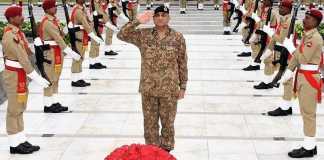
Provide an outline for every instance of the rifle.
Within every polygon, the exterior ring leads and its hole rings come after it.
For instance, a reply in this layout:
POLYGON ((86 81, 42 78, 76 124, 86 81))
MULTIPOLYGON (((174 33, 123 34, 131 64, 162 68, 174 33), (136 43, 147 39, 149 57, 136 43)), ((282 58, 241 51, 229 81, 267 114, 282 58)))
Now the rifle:
POLYGON ((124 0, 126 1, 122 0, 122 10, 125 16, 129 19, 128 12, 127 14, 128 6, 127 8, 129 1, 128 0, 124 0))
POLYGON ((94 0, 91 0, 91 8, 93 17, 94 27, 96 34, 96 35, 102 39, 103 39, 100 33, 99 28, 100 23, 99 20, 103 18, 103 15, 99 14, 98 13, 95 8, 94 0))
MULTIPOLYGON (((243 12, 239 9, 235 8, 234 12, 236 13, 236 17, 234 17, 234 20, 237 20, 237 22, 234 28, 233 27, 233 32, 238 32, 238 28, 242 22, 243 12)), ((243 0, 242 3, 243 5, 245 2, 245 0, 243 0)))
MULTIPOLYGON (((36 64, 37 68, 39 71, 42 77, 46 79, 49 83, 50 81, 44 69, 44 63, 51 64, 51 61, 46 59, 45 59, 44 55, 44 51, 50 49, 50 45, 44 45, 36 46, 34 43, 35 54, 36 60, 36 64)), ((37 37, 36 25, 35 20, 33 13, 33 5, 31 1, 32 0, 28 0, 28 9, 29 17, 28 17, 30 21, 31 25, 32 37, 34 41, 37 37)))
MULTIPOLYGON (((249 41, 253 33, 256 23, 256 22, 252 17, 248 17, 246 18, 248 22, 248 26, 244 27, 249 29, 248 34, 246 38, 243 42, 246 44, 249 44, 249 41)), ((253 13, 256 13, 258 8, 258 5, 260 0, 256 0, 254 8, 253 13)))
MULTIPOLYGON (((256 63, 261 63, 261 59, 260 59, 262 55, 263 54, 267 44, 266 45, 268 37, 267 33, 262 30, 259 29, 255 31, 255 35, 256 34, 260 35, 260 41, 257 43, 260 43, 261 46, 258 54, 254 61, 256 63)), ((271 17, 272 7, 270 7, 267 14, 267 17, 265 25, 268 25, 270 21, 271 17)))
POLYGON ((108 12, 111 23, 115 26, 117 26, 117 25, 114 19, 115 18, 117 17, 114 13, 115 10, 117 10, 116 6, 109 7, 109 1, 107 1, 108 5, 108 12))
MULTIPOLYGON (((280 55, 280 59, 272 62, 275 66, 278 62, 280 65, 279 70, 278 72, 271 83, 270 84, 271 86, 276 87, 278 88, 279 86, 278 82, 281 78, 285 71, 288 65, 288 59, 290 54, 288 50, 283 46, 279 45, 275 45, 274 48, 274 50, 278 52, 280 55)), ((291 19, 291 20, 287 36, 287 38, 291 38, 290 37, 294 32, 295 22, 297 18, 297 16, 298 10, 301 5, 301 3, 298 4, 294 6, 293 15, 291 19)))
MULTIPOLYGON (((76 46, 76 41, 78 41, 78 39, 76 37, 76 32, 80 31, 81 30, 80 27, 74 27, 72 23, 71 21, 70 23, 70 17, 69 19, 70 15, 69 17, 68 7, 66 3, 66 0, 62 0, 62 4, 65 16, 67 27, 68 29, 69 41, 71 45, 71 49, 80 55, 81 55, 78 50, 76 46)), ((82 59, 82 56, 81 57, 82 59)))

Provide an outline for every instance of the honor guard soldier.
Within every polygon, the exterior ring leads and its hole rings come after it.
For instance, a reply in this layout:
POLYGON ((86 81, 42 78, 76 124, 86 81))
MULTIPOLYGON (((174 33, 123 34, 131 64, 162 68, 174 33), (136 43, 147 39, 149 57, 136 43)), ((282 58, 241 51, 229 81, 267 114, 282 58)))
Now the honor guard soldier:
POLYGON ((150 144, 159 146, 167 151, 173 150, 175 141, 174 137, 175 133, 174 127, 174 123, 176 115, 177 101, 183 98, 185 93, 188 77, 186 45, 185 40, 182 34, 168 27, 168 24, 170 19, 168 7, 160 6, 155 9, 154 13, 147 11, 139 15, 137 19, 123 26, 117 37, 122 40, 135 45, 140 49, 142 59, 141 70, 140 86, 139 90, 142 97, 142 105, 144 117, 144 135, 146 144, 150 144), (152 19, 152 15, 155 27, 153 28, 138 29, 138 25, 147 23, 152 19), (161 134, 159 132, 159 120, 161 120, 162 127, 161 134))
MULTIPOLYGON (((106 28, 105 45, 105 55, 108 56, 114 56, 119 54, 113 50, 112 47, 113 33, 119 31, 119 29, 117 25, 117 20, 119 16, 123 21, 128 22, 129 20, 129 19, 118 7, 116 2, 114 1, 109 1, 108 5, 107 3, 108 11, 108 17, 109 21, 105 23, 106 28)), ((128 5, 135 5, 128 2, 127 8, 129 8, 130 6, 128 5)), ((103 6, 104 10, 107 7, 103 6)), ((125 11, 127 12, 128 14, 128 9, 125 11)))
MULTIPOLYGON (((272 0, 264 0, 262 4, 263 4, 263 6, 261 10, 261 25, 262 31, 266 33, 267 35, 266 44, 266 48, 268 47, 276 28, 279 23, 279 16, 276 11, 272 8, 273 2, 272 0), (267 26, 266 23, 268 16, 269 13, 270 18, 267 26)), ((273 79, 272 74, 273 76, 274 71, 272 62, 273 60, 273 56, 270 56, 266 57, 266 54, 268 54, 272 55, 272 51, 266 49, 265 50, 260 59, 264 64, 264 73, 265 77, 263 81, 257 85, 254 86, 255 89, 268 89, 272 88, 272 86, 268 84, 271 83, 273 79), (270 51, 270 53, 264 53, 265 51, 269 52, 270 51)))
POLYGON ((44 0, 42 6, 44 10, 45 14, 41 20, 40 24, 38 28, 38 34, 40 39, 38 39, 46 45, 50 45, 50 49, 43 52, 46 59, 52 62, 49 64, 44 62, 44 68, 47 75, 52 85, 49 87, 44 89, 44 100, 43 98, 44 106, 44 113, 58 113, 69 110, 68 108, 61 105, 58 100, 58 91, 59 81, 62 70, 64 57, 63 52, 70 56, 77 61, 80 60, 80 55, 72 50, 72 49, 65 44, 64 38, 64 34, 61 27, 60 28, 60 23, 56 16, 57 11, 56 4, 56 0, 44 0))
POLYGON ((296 74, 294 84, 294 92, 297 94, 299 103, 300 110, 302 117, 303 122, 304 140, 301 148, 295 149, 288 153, 289 157, 294 158, 301 158, 312 157, 317 155, 316 137, 316 115, 317 103, 321 103, 321 93, 322 83, 320 77, 320 73, 319 68, 323 61, 322 52, 323 41, 321 36, 318 31, 317 28, 322 20, 322 13, 318 10, 312 9, 306 12, 304 20, 303 19, 304 33, 300 45, 296 48, 291 40, 287 39, 284 41, 284 45, 291 53, 294 52, 292 59, 289 64, 287 70, 284 74, 282 78, 282 82, 286 82, 292 79, 294 75, 294 71, 296 70, 296 74))
MULTIPOLYGON (((72 8, 71 19, 70 17, 73 26, 76 27, 80 27, 80 32, 79 30, 76 34, 77 39, 78 39, 76 43, 77 49, 81 56, 82 57, 84 57, 85 53, 86 50, 88 45, 89 37, 95 41, 100 44, 104 43, 102 39, 97 36, 95 32, 92 31, 91 25, 87 17, 87 14, 84 6, 85 0, 76 0, 76 5, 72 8)), ((72 80, 71 85, 74 87, 86 87, 92 85, 89 83, 84 81, 83 79, 82 72, 82 68, 83 58, 79 59, 81 60, 73 60, 72 65, 71 71, 72 73, 72 80)))
MULTIPOLYGON (((272 65, 272 68, 269 68, 269 76, 273 74, 280 66, 279 64, 273 65, 272 64, 273 61, 275 61, 279 60, 280 56, 280 52, 276 51, 274 51, 274 45, 278 43, 282 44, 287 36, 288 34, 292 16, 291 13, 293 5, 293 1, 291 0, 282 0, 279 6, 280 21, 278 26, 272 38, 268 47, 268 51, 267 49, 264 54, 264 59, 267 59, 271 57, 272 61, 270 65, 272 65)), ((272 111, 269 111, 268 114, 270 116, 284 116, 291 115, 292 113, 293 84, 292 80, 290 80, 284 83, 283 82, 284 89, 284 93, 282 97, 282 100, 279 106, 279 107, 272 111)), ((266 87, 273 87, 271 86, 267 86, 271 84, 268 83, 266 87)))
POLYGON ((230 11, 231 7, 230 3, 233 3, 235 7, 239 6, 238 2, 236 1, 238 0, 223 0, 223 24, 224 30, 223 34, 226 35, 230 35, 231 33, 231 22, 230 11))
MULTIPOLYGON (((105 23, 108 22, 108 16, 107 14, 102 7, 102 1, 104 0, 92 0, 90 3, 91 7, 90 8, 91 13, 93 16, 93 30, 94 32, 98 32, 97 35, 102 33, 105 23), (96 18, 97 20, 94 19, 96 18), (96 23, 94 22, 97 21, 96 23)), ((89 69, 105 69, 108 67, 99 62, 99 60, 100 44, 96 42, 96 41, 92 39, 89 53, 89 69)))
POLYGON ((8 98, 8 102, 6 118, 6 130, 8 135, 11 154, 30 154, 40 149, 40 147, 32 145, 28 142, 24 132, 24 125, 23 114, 26 108, 28 95, 28 87, 27 76, 38 83, 41 87, 45 88, 49 86, 49 82, 43 78, 36 72, 28 58, 28 54, 31 50, 28 46, 27 40, 24 34, 20 29, 24 19, 22 15, 22 8, 17 6, 11 6, 5 10, 5 16, 9 23, 4 29, 4 33, 2 39, 2 43, 5 62, 5 69, 3 73, 3 81, 6 94, 8 98))

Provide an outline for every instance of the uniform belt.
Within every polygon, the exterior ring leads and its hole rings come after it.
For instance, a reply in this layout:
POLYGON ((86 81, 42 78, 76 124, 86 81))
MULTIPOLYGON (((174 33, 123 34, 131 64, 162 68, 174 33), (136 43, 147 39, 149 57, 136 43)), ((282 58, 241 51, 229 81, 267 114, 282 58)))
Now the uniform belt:
POLYGON ((81 30, 84 30, 84 27, 81 25, 74 25, 75 28, 79 27, 81 30))
POLYGON ((10 67, 19 69, 23 68, 20 64, 19 62, 11 60, 5 59, 5 65, 10 67))
POLYGON ((51 46, 55 46, 59 45, 55 42, 57 41, 44 41, 44 44, 47 45, 47 44, 51 46))
POLYGON ((300 70, 309 71, 318 71, 319 70, 319 66, 317 65, 311 65, 305 64, 301 64, 299 68, 300 70))

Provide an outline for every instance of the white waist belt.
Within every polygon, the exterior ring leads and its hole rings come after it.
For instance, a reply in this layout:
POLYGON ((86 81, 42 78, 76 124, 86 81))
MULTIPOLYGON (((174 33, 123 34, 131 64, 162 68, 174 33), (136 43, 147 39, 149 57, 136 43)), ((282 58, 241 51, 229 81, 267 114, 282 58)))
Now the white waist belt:
POLYGON ((44 41, 44 44, 47 44, 51 46, 57 46, 57 45, 56 41, 44 41))
POLYGON ((75 28, 80 27, 78 28, 83 29, 85 28, 81 25, 74 25, 75 28))
POLYGON ((319 68, 319 66, 317 65, 313 65, 301 64, 300 67, 301 70, 313 71, 317 71, 319 68))
POLYGON ((6 59, 5 60, 5 65, 16 68, 23 68, 20 64, 19 62, 6 59))

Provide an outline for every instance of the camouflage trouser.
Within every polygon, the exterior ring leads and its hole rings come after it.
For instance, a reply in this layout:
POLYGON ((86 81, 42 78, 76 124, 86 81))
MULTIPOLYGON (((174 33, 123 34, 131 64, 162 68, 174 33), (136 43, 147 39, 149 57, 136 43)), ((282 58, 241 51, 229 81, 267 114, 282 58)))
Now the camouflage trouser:
POLYGON ((219 4, 219 0, 213 0, 214 4, 214 5, 218 5, 219 4))
POLYGON ((150 96, 142 95, 142 107, 144 118, 144 135, 146 144, 152 144, 169 150, 173 150, 175 141, 174 138, 175 132, 174 127, 174 123, 176 115, 177 107, 177 98, 172 96, 168 97, 154 97, 150 96), (159 130, 159 118, 161 121, 162 128, 160 137, 159 130))

